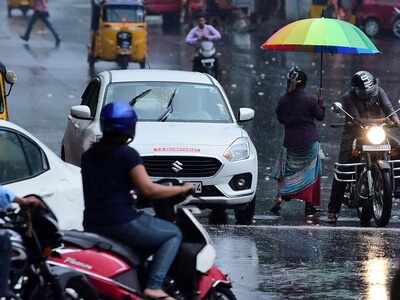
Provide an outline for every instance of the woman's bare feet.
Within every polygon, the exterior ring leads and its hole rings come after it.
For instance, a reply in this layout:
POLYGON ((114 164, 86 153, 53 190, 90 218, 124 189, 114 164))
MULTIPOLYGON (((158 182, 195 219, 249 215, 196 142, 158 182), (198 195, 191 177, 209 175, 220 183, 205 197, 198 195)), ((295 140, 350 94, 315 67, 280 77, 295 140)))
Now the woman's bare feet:
POLYGON ((170 296, 161 289, 150 289, 148 288, 144 290, 144 294, 147 300, 148 299, 172 300, 176 300, 176 299, 170 296))

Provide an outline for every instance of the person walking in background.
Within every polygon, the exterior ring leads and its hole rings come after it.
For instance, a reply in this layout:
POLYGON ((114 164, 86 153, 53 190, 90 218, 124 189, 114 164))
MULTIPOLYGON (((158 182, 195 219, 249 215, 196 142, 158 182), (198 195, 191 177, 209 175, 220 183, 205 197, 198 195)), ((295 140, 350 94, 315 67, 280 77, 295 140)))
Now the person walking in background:
POLYGON ((298 67, 292 67, 287 74, 287 92, 279 101, 276 111, 278 120, 285 128, 284 145, 277 163, 274 177, 278 182, 278 193, 275 205, 272 207, 271 212, 278 215, 283 201, 288 201, 292 199, 304 200, 305 204, 305 216, 308 224, 313 222, 316 211, 315 206, 320 206, 320 186, 321 166, 319 154, 320 150, 319 135, 315 124, 315 120, 321 121, 324 119, 325 109, 321 99, 317 99, 306 93, 305 88, 307 81, 307 75, 298 67))
POLYGON ((34 12, 30 20, 27 28, 25 34, 21 37, 25 42, 29 41, 30 35, 34 25, 38 20, 40 20, 46 25, 53 35, 55 39, 56 47, 60 44, 61 40, 59 36, 53 27, 49 20, 48 4, 48 0, 33 0, 33 8, 34 12))

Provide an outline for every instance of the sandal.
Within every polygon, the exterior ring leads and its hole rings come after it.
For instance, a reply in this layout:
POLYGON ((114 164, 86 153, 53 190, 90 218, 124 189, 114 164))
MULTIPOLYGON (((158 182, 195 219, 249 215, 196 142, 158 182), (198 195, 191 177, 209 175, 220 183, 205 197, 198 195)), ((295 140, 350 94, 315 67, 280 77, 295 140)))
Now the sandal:
POLYGON ((277 216, 280 216, 280 212, 282 203, 283 202, 281 198, 277 198, 274 205, 270 210, 271 213, 277 216))

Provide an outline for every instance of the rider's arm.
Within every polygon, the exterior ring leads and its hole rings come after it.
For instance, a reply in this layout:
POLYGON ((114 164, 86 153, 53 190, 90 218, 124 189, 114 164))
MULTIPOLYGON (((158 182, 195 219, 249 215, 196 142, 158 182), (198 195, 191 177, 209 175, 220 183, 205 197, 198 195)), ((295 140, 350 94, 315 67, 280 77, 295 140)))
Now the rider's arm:
MULTIPOLYGON (((379 90, 379 97, 381 101, 382 109, 386 115, 388 115, 394 112, 393 105, 385 91, 381 88, 379 90)), ((400 125, 400 121, 398 116, 397 113, 390 117, 390 119, 395 123, 395 124, 400 125)))
POLYGON ((207 27, 209 34, 207 37, 209 40, 214 41, 219 40, 221 39, 221 35, 220 32, 211 25, 207 25, 207 27))
POLYGON ((186 37, 186 43, 190 44, 191 45, 195 45, 198 41, 199 39, 197 33, 197 27, 194 28, 190 31, 186 37))
POLYGON ((129 175, 134 185, 138 188, 140 192, 145 198, 152 199, 163 199, 172 197, 181 194, 189 192, 192 188, 192 185, 187 183, 182 186, 166 186, 155 183, 152 182, 143 164, 139 164, 130 170, 129 175))

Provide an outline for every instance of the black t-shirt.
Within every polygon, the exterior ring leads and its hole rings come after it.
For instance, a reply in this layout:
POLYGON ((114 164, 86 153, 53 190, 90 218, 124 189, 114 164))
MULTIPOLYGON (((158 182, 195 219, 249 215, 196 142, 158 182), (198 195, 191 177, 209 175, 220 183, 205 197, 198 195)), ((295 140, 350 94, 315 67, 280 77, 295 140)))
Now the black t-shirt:
POLYGON ((122 145, 115 148, 110 151, 104 152, 97 146, 92 147, 82 155, 81 169, 82 175, 84 198, 85 205, 83 225, 85 229, 98 226, 116 225, 128 222, 141 215, 133 206, 132 199, 130 191, 135 188, 129 175, 130 170, 143 162, 138 152, 134 149, 126 145, 122 145))

